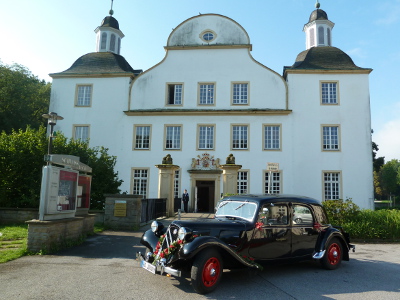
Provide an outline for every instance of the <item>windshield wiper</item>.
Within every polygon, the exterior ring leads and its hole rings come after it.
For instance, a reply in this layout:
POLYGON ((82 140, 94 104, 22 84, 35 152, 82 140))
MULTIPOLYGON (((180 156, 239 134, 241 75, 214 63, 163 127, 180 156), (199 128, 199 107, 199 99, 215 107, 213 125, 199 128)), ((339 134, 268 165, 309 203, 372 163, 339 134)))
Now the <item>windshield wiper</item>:
POLYGON ((247 204, 247 201, 241 204, 236 208, 234 209, 237 210, 242 207, 246 204, 247 204))

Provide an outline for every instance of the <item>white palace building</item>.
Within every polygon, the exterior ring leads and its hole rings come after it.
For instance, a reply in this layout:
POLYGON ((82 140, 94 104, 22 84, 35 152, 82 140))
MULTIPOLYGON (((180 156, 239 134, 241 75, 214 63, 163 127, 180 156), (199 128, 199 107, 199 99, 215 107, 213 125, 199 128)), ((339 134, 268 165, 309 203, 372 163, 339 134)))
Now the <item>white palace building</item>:
POLYGON ((333 24, 322 9, 316 8, 303 28, 306 40, 306 51, 300 52, 292 66, 284 67, 282 76, 256 60, 251 55, 252 45, 245 29, 235 21, 223 15, 205 14, 192 17, 179 24, 168 37, 164 60, 145 71, 133 69, 120 53, 121 40, 124 36, 111 12, 95 30, 97 37, 96 52, 86 54, 77 59, 70 68, 62 72, 49 74, 53 78, 50 109, 65 117, 55 127, 67 136, 90 141, 90 147, 101 146, 109 148, 109 154, 117 157, 116 170, 123 182, 120 190, 150 198, 160 197, 161 165, 168 163, 168 153, 173 161, 173 197, 180 197, 185 188, 190 194, 189 210, 194 210, 197 196, 197 211, 212 212, 216 203, 224 192, 261 194, 268 193, 305 195, 321 200, 350 198, 362 208, 373 208, 373 182, 369 82, 370 68, 357 67, 348 55, 331 44, 333 24), (226 188, 230 177, 234 176, 234 190, 226 188), (236 166, 234 172, 224 174, 228 165, 236 166))

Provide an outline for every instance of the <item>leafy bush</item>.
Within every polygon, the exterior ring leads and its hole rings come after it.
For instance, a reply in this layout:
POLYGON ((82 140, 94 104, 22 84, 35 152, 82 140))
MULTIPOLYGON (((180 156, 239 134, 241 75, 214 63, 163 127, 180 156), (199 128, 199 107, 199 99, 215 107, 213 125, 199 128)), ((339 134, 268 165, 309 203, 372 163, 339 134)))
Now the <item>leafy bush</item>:
POLYGON ((354 203, 353 203, 351 198, 345 200, 339 199, 341 200, 327 200, 323 202, 323 206, 324 206, 327 213, 329 219, 332 224, 337 225, 343 225, 346 221, 351 219, 355 216, 360 213, 360 208, 354 203))
POLYGON ((383 209, 378 211, 368 210, 363 210, 353 218, 346 221, 343 226, 353 239, 357 239, 365 241, 379 241, 396 242, 400 241, 400 211, 391 209, 383 209))
POLYGON ((396 242, 400 241, 400 211, 395 209, 367 210, 360 210, 358 206, 351 201, 351 199, 344 200, 334 200, 324 201, 323 204, 330 220, 332 224, 342 226, 344 230, 350 234, 351 239, 356 240, 360 240, 364 242, 396 242))
MULTIPOLYGON (((44 165, 44 156, 47 152, 48 140, 46 137, 46 128, 42 126, 37 131, 29 127, 25 130, 13 131, 10 135, 3 131, 0 135, 0 207, 29 208, 39 208, 42 168, 44 165)), ((120 192, 119 187, 122 183, 118 178, 118 173, 114 172, 116 157, 108 155, 108 148, 100 147, 89 148, 87 143, 77 140, 68 139, 60 133, 53 139, 53 149, 52 153, 72 155, 80 157, 81 162, 88 165, 92 168, 91 205, 91 209, 103 209, 104 201, 104 194, 108 193, 112 194, 120 192)))

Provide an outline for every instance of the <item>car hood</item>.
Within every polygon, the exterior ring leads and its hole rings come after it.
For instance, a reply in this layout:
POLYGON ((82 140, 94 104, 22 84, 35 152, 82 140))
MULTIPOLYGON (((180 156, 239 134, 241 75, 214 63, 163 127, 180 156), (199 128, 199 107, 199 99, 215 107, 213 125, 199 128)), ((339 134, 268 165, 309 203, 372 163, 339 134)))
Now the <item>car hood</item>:
POLYGON ((250 230, 253 227, 250 222, 244 220, 238 219, 235 220, 222 218, 217 218, 213 219, 207 219, 189 220, 185 221, 181 220, 175 220, 173 223, 181 227, 185 227, 190 229, 195 235, 220 237, 221 232, 237 232, 237 233, 250 230))

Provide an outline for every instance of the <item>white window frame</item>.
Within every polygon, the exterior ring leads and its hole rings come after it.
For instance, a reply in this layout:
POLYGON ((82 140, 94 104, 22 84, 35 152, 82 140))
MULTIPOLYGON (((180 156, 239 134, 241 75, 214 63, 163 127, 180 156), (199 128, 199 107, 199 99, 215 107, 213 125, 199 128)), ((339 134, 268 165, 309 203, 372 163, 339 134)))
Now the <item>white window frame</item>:
POLYGON ((322 174, 323 199, 326 200, 337 200, 342 199, 342 175, 341 171, 323 171, 322 174))
POLYGON ((339 82, 337 81, 320 81, 320 97, 321 105, 339 105, 339 82))
POLYGON ((270 174, 272 175, 271 178, 271 185, 270 194, 282 194, 283 191, 282 186, 282 171, 271 172, 269 171, 265 171, 263 180, 264 186, 264 193, 266 194, 268 193, 269 179, 270 174))
POLYGON ((250 133, 250 125, 248 124, 232 124, 231 127, 231 150, 249 150, 250 136, 249 131, 250 133))
POLYGON ((198 105, 204 106, 205 105, 215 105, 215 97, 216 87, 215 83, 199 83, 198 88, 198 94, 199 96, 198 101, 198 105))
POLYGON ((76 140, 80 140, 84 142, 88 142, 90 137, 90 125, 86 124, 74 124, 73 127, 73 138, 76 140))
POLYGON ((174 198, 179 198, 180 196, 180 185, 181 169, 177 169, 179 170, 175 170, 174 175, 174 198))
POLYGON ((91 107, 92 101, 93 88, 93 84, 79 84, 77 85, 76 86, 75 105, 77 107, 91 107))
POLYGON ((183 83, 167 83, 166 88, 166 105, 169 106, 182 106, 183 104, 184 87, 183 83), (171 97, 172 95, 173 99, 171 97))
POLYGON ((131 184, 132 184, 131 189, 131 194, 136 195, 141 195, 145 198, 149 197, 148 196, 148 190, 150 174, 149 175, 150 171, 148 168, 132 168, 132 172, 131 179, 132 177, 131 184))
POLYGON ((282 128, 281 124, 263 124, 263 150, 273 151, 277 151, 281 150, 281 136, 282 128), (266 132, 268 128, 270 132, 266 132))
POLYGON ((181 125, 167 124, 169 125, 165 125, 164 144, 164 150, 181 150, 182 146, 182 125, 181 125), (171 145, 167 144, 170 134, 171 136, 171 145))
POLYGON ((151 146, 151 133, 152 129, 151 125, 145 124, 136 124, 138 125, 134 125, 134 130, 133 149, 136 150, 150 150, 151 146), (148 134, 148 140, 147 142, 143 134, 148 134), (144 133, 138 131, 144 131, 142 130, 146 131, 144 133), (146 143, 148 144, 146 148, 146 143))
POLYGON ((232 96, 231 97, 232 105, 249 105, 250 101, 250 86, 249 82, 232 82, 232 88, 231 92, 232 96))
POLYGON ((327 125, 327 124, 321 126, 322 141, 322 151, 341 151, 340 134, 340 126, 338 125, 327 125))
POLYGON ((250 174, 249 170, 240 170, 238 171, 237 182, 237 193, 240 194, 248 194, 250 193, 249 189, 249 185, 250 181, 249 174, 250 174))
POLYGON ((216 137, 215 130, 215 124, 199 124, 198 127, 197 150, 214 150, 215 144, 215 135, 216 137))

